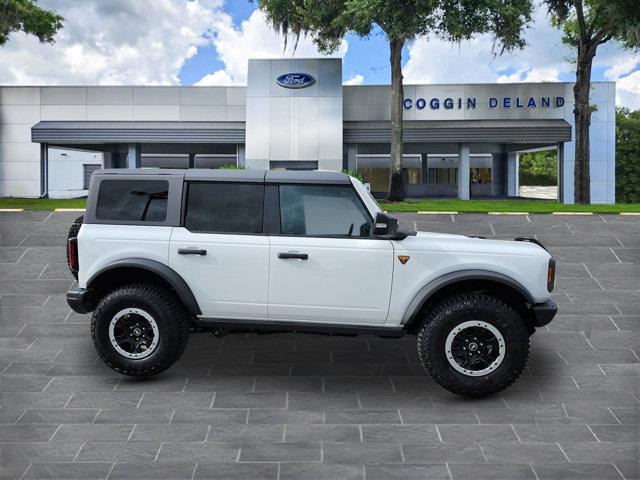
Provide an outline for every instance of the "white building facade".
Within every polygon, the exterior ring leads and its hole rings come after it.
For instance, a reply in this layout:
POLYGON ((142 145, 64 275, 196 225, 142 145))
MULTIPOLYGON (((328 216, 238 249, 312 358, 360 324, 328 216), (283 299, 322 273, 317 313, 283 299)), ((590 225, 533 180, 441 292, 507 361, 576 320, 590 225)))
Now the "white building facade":
MULTIPOLYGON (((352 170, 364 176, 376 196, 387 192, 389 177, 391 90, 389 86, 343 86, 341 59, 262 59, 249 61, 247 87, 147 87, 143 86, 21 87, 0 87, 0 196, 38 197, 83 195, 92 170, 102 167, 124 167, 213 168, 232 165, 248 168, 352 170)), ((518 196, 518 157, 521 152, 544 149, 556 150, 558 158, 558 188, 560 201, 572 204, 574 151, 572 83, 520 83, 506 84, 405 85, 404 114, 404 180, 409 197, 439 196, 464 198, 511 197, 518 196)), ((590 101, 595 105, 590 132, 591 162, 591 197, 593 203, 615 203, 615 83, 594 82, 590 101)))

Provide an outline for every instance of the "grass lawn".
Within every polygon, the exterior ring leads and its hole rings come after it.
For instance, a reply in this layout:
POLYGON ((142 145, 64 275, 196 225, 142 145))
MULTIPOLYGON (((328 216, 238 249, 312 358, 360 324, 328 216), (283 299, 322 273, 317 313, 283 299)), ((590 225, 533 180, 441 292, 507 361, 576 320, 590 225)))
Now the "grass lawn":
POLYGON ((86 198, 68 199, 50 199, 28 198, 0 198, 0 209, 13 209, 36 210, 52 210, 60 208, 67 209, 74 208, 86 208, 86 198))
MULTIPOLYGON (((416 199, 398 203, 381 203, 382 208, 390 212, 449 211, 475 213, 498 212, 520 212, 537 213, 570 212, 615 213, 626 212, 640 212, 640 204, 590 205, 565 205, 554 201, 506 200, 472 200, 466 201, 454 199, 434 199, 422 200, 416 199)), ((0 209, 46 210, 76 208, 86 208, 86 198, 72 199, 41 199, 19 198, 0 198, 0 209)))
POLYGON ((640 212, 640 204, 588 205, 569 205, 561 204, 556 201, 534 200, 473 200, 443 199, 432 199, 424 200, 416 199, 398 203, 381 203, 381 207, 389 212, 445 211, 476 213, 497 212, 520 212, 537 213, 570 212, 615 213, 626 212, 640 212))

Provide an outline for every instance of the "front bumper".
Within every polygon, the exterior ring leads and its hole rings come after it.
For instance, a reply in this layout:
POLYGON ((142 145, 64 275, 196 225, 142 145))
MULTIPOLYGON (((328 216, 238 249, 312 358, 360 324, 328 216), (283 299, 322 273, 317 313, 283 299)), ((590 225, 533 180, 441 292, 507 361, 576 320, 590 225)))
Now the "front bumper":
POLYGON ((549 300, 546 302, 532 305, 531 311, 534 327, 542 327, 550 323, 555 316, 558 310, 558 306, 553 300, 549 300))
POLYGON ((78 313, 83 314, 87 313, 93 310, 95 306, 91 289, 78 288, 67 292, 66 297, 67 302, 71 309, 78 313))

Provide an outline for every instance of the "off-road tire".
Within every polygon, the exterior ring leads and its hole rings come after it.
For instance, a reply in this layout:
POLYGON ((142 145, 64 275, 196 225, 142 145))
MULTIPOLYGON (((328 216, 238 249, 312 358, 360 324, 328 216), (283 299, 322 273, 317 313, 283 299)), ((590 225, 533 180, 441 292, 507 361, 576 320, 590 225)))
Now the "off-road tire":
POLYGON ((455 295, 445 299, 428 312, 418 331, 417 346, 418 354, 423 367, 435 382, 443 388, 455 394, 476 397, 492 394, 503 390, 515 382, 526 366, 529 352, 529 335, 524 321, 516 311, 504 302, 487 294, 468 293, 455 295), (505 355, 499 366, 491 372, 481 376, 468 376, 457 371, 447 360, 445 349, 446 338, 456 326, 470 320, 478 320, 486 322, 498 329, 505 341, 505 355))
POLYGON ((73 276, 77 281, 78 278, 78 273, 71 270, 69 255, 69 244, 68 240, 77 236, 82 225, 84 220, 84 216, 80 216, 73 222, 68 232, 67 238, 66 249, 66 254, 67 264, 73 276))
POLYGON ((141 283, 124 286, 112 291, 102 298, 93 314, 91 324, 91 335, 98 354, 109 367, 122 374, 132 376, 152 376, 162 372, 174 364, 182 355, 188 342, 190 323, 189 315, 179 300, 170 290, 157 285, 141 283), (159 342, 156 348, 148 357, 140 359, 132 359, 120 354, 113 346, 109 338, 109 325, 113 317, 122 310, 128 308, 139 308, 151 315, 158 326, 159 334, 159 342))

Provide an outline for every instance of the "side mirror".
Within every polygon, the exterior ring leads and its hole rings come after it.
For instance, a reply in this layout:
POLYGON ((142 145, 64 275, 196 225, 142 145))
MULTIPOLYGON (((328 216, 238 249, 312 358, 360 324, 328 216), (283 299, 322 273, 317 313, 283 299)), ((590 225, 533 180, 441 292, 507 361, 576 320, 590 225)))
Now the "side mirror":
POLYGON ((397 219, 386 214, 381 212, 376 214, 374 230, 374 236, 394 238, 398 236, 398 223, 397 219))

